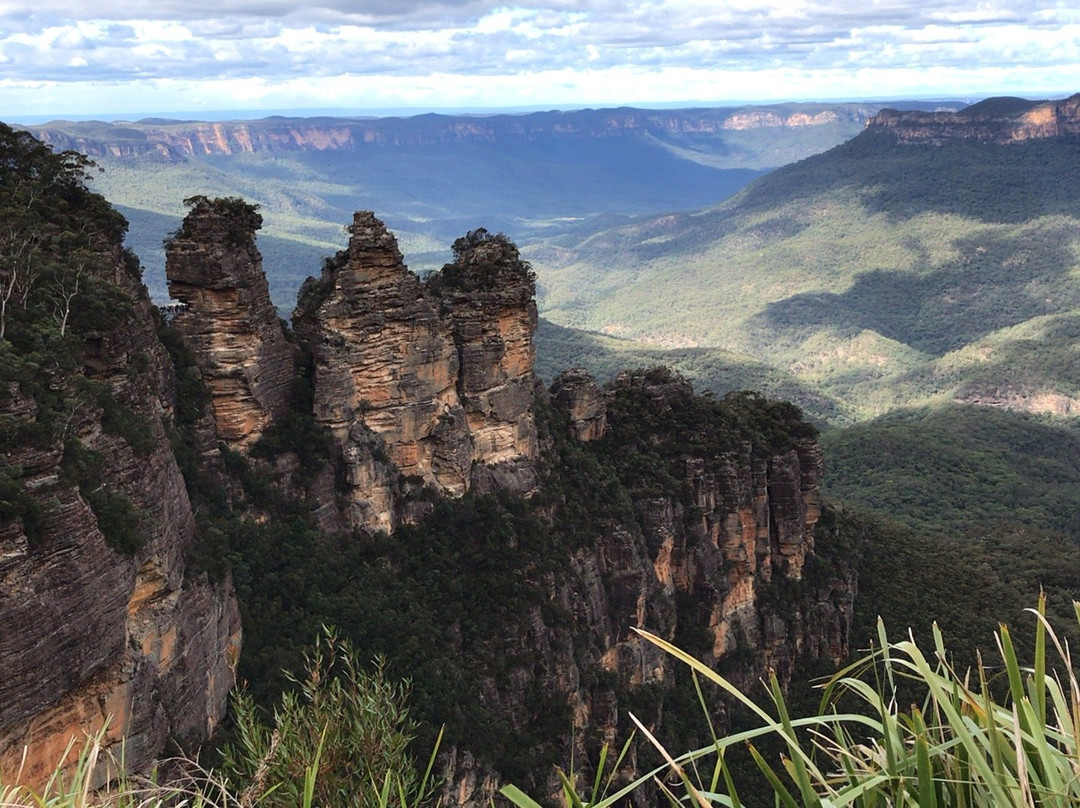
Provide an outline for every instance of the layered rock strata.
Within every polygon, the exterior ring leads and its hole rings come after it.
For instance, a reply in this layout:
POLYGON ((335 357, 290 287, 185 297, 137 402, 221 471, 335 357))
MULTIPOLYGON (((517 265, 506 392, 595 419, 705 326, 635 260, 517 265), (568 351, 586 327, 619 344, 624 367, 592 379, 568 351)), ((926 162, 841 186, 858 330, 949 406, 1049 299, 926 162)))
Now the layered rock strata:
MULTIPOLYGON (((452 326, 454 342, 461 360, 458 388, 472 442, 473 462, 489 466, 535 459, 538 449, 536 426, 532 409, 535 386, 533 337, 538 324, 534 279, 529 265, 521 260, 515 245, 503 236, 491 236, 481 229, 454 243, 455 260, 431 280, 452 326)), ((528 489, 534 482, 522 482, 516 487, 528 489)))
MULTIPOLYGON (((140 437, 135 448, 120 434, 100 402, 60 376, 48 381, 55 394, 73 396, 63 433, 48 439, 4 447, 3 464, 24 496, 36 504, 40 519, 0 518, 0 778, 9 783, 20 769, 22 783, 41 785, 60 760, 70 741, 79 749, 87 733, 104 732, 105 742, 133 769, 144 767, 168 749, 194 751, 224 714, 240 643, 239 611, 230 584, 187 574, 183 552, 196 540, 196 524, 180 472, 161 423, 172 408, 172 363, 155 335, 150 302, 143 288, 125 269, 117 247, 111 279, 130 296, 131 313, 115 329, 86 335, 84 375, 105 389, 140 437), (89 498, 95 491, 132 502, 141 547, 122 552, 113 548, 89 498), (72 451, 93 453, 94 490, 72 479, 72 451)), ((14 382, 0 392, 0 420, 17 429, 35 429, 39 406, 14 382)))
MULTIPOLYGON (((544 705, 567 705, 570 718, 559 760, 572 754, 586 783, 589 777, 588 762, 603 742, 619 747, 629 731, 625 711, 632 708, 653 731, 662 731, 664 709, 652 712, 633 701, 635 693, 669 693, 688 673, 659 649, 633 632, 638 627, 672 640, 749 691, 768 669, 786 686, 800 660, 818 659, 836 663, 846 657, 853 614, 853 571, 842 571, 814 581, 804 580, 805 560, 814 554, 814 532, 820 514, 819 485, 823 469, 821 452, 811 438, 794 439, 789 447, 770 451, 748 439, 721 457, 705 455, 688 446, 675 466, 682 469, 671 493, 637 496, 633 502, 636 520, 604 528, 595 542, 576 550, 545 583, 547 601, 506 629, 508 643, 515 641, 529 652, 508 660, 510 670, 487 682, 483 690, 483 704, 515 727, 543 720, 526 694, 542 692, 544 705)), ((487 802, 502 780, 499 773, 458 747, 444 756, 442 773, 451 803, 478 808, 487 802)), ((577 370, 555 381, 551 399, 573 425, 606 419, 610 429, 621 426, 597 399, 595 382, 577 370), (589 419, 574 418, 585 399, 589 419)), ((656 417, 683 405, 691 390, 681 378, 657 384, 639 374, 628 374, 607 388, 599 401, 616 399, 632 389, 644 391, 656 417)), ((633 752, 623 763, 627 779, 642 774, 633 752)), ((560 784, 553 780, 534 786, 557 797, 560 784)), ((717 727, 725 727, 724 710, 717 708, 717 727)), ((586 429, 580 439, 603 440, 586 429)))
POLYGON ((1017 98, 992 98, 957 112, 941 112, 882 110, 867 122, 867 130, 887 132, 902 143, 942 143, 961 140, 1006 144, 1038 139, 1080 135, 1080 93, 1058 101, 1028 101, 1017 98))
POLYGON ((289 386, 295 374, 296 348, 287 342, 271 298, 254 234, 263 221, 254 208, 237 199, 210 200, 198 198, 178 231, 166 243, 166 273, 171 295, 184 305, 173 321, 196 356, 210 393, 218 439, 235 448, 248 447, 288 406, 289 386))
POLYGON ((532 279, 513 246, 503 237, 481 238, 457 251, 459 258, 426 284, 407 268, 392 233, 370 212, 357 212, 351 225, 349 247, 327 262, 321 278, 305 281, 293 319, 297 334, 311 352, 314 363, 314 416, 333 432, 347 488, 345 509, 352 526, 390 531, 403 520, 411 521, 423 508, 412 507, 424 488, 449 497, 461 496, 477 479, 527 492, 536 482, 529 463, 537 453, 536 430, 531 408, 534 386, 532 336, 537 324, 532 279))
POLYGON ((339 118, 272 118, 255 121, 213 122, 145 121, 85 126, 60 121, 31 128, 35 135, 58 149, 70 149, 95 157, 126 157, 149 154, 166 159, 181 159, 188 156, 307 152, 412 147, 454 143, 510 144, 552 140, 611 139, 623 137, 715 137, 729 130, 817 126, 842 121, 862 123, 878 109, 864 104, 806 105, 796 111, 786 106, 739 109, 724 108, 685 110, 608 109, 504 115, 486 117, 429 115, 408 118, 361 119, 339 118))
POLYGON ((551 389, 552 399, 569 415, 571 436, 583 442, 597 440, 603 437, 606 427, 606 406, 602 389, 588 373, 580 369, 571 369, 560 374, 553 382, 551 389))

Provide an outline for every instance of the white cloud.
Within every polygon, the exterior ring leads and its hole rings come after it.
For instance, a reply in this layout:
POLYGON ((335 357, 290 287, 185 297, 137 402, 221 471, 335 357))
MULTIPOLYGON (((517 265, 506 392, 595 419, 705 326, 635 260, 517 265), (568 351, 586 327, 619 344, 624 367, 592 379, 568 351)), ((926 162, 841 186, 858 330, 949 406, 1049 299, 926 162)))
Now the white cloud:
MULTIPOLYGON (((153 109, 182 109, 191 97, 230 99, 228 93, 194 93, 187 85, 230 87, 240 81, 246 89, 236 97, 288 108, 304 98, 336 107, 354 103, 355 81, 395 88, 396 105, 472 104, 487 98, 487 105, 539 102, 572 103, 587 91, 622 101, 646 101, 776 97, 956 93, 977 84, 986 92, 1018 87, 1021 76, 1033 86, 1076 87, 1076 54, 1080 52, 1080 9, 1050 0, 990 0, 976 4, 954 0, 538 0, 514 6, 492 0, 325 0, 314 10, 295 0, 157 0, 134 18, 130 1, 100 0, 85 18, 74 18, 70 0, 6 0, 0 8, 0 78, 6 85, 5 96, 44 83, 56 91, 40 96, 40 105, 62 103, 63 97, 115 107, 115 98, 157 100, 153 109), (64 83, 95 82, 79 90, 64 83), (874 83, 851 85, 872 76, 874 83), (112 86, 127 88, 111 96, 112 86)), ((364 89, 365 98, 388 95, 364 89)))

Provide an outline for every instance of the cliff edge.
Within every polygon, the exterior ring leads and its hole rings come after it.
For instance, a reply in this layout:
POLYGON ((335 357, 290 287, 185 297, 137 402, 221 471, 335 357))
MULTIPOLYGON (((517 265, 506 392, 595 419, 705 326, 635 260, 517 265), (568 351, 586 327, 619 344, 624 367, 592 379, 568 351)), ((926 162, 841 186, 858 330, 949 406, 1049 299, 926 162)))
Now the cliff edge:
POLYGON ((185 555, 199 539, 189 497, 165 429, 174 408, 176 387, 172 363, 156 334, 155 312, 139 279, 138 261, 120 246, 126 223, 101 198, 85 189, 82 163, 68 155, 54 155, 25 136, 0 125, 0 142, 10 159, 1 181, 7 219, 18 223, 0 236, 0 290, 5 296, 0 343, 0 654, 0 769, 7 783, 21 767, 23 783, 41 783, 54 770, 70 740, 80 745, 85 733, 104 730, 106 745, 123 743, 124 762, 136 770, 170 749, 195 750, 223 715, 240 645, 239 611, 228 577, 214 581, 192 570, 185 555))
POLYGON ((1080 135, 1080 93, 1065 99, 1054 101, 1030 101, 1013 97, 990 98, 956 112, 940 112, 883 110, 867 121, 866 130, 888 133, 901 143, 930 143, 939 145, 946 142, 966 140, 1004 145, 1038 139, 1080 135))

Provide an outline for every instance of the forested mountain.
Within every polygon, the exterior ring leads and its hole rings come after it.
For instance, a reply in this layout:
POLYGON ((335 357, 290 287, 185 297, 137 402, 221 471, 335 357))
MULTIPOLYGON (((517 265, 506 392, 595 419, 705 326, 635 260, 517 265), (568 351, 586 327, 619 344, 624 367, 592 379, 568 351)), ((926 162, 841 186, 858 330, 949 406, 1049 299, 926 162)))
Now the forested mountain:
POLYGON ((979 106, 970 114, 882 113, 850 142, 762 177, 719 208, 643 220, 588 236, 534 247, 529 253, 541 279, 540 311, 552 322, 671 347, 718 347, 764 362, 850 407, 847 419, 865 418, 902 405, 952 400, 988 403, 1033 411, 1066 413, 1074 406, 1080 382, 1072 352, 1080 295, 1076 271, 1080 209, 1075 103, 1005 106, 1009 114, 991 116, 994 105, 979 106))

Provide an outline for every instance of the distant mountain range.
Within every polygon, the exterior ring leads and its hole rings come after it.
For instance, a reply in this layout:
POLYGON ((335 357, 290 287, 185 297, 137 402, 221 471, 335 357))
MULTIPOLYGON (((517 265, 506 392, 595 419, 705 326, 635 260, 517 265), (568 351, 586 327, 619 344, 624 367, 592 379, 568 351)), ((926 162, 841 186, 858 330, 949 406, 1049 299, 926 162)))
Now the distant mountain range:
MULTIPOLYGON (((271 118, 255 121, 204 122, 151 119, 134 122, 56 121, 29 129, 54 147, 88 153, 105 169, 94 185, 132 221, 129 240, 147 267, 146 280, 154 298, 166 298, 161 239, 177 227, 185 212, 181 200, 192 195, 239 196, 260 204, 266 224, 259 238, 274 298, 288 314, 300 282, 344 243, 342 228, 356 209, 374 209, 396 233, 414 270, 434 270, 449 259, 444 246, 476 226, 505 232, 521 244, 609 227, 631 217, 699 208, 720 202, 765 171, 825 150, 858 134, 880 104, 789 104, 768 106, 661 110, 631 108, 494 115, 422 115, 405 118, 271 118)), ((957 108, 957 104, 928 104, 928 109, 957 108)))
MULTIPOLYGON (((404 118, 289 118, 276 116, 253 121, 199 122, 157 118, 128 122, 55 122, 29 127, 35 135, 58 148, 78 150, 91 156, 130 156, 152 154, 169 159, 198 156, 275 152, 347 150, 375 147, 421 147, 447 143, 510 144, 554 140, 605 139, 647 135, 674 142, 717 141, 726 133, 750 130, 819 127, 861 127, 880 107, 860 104, 791 104, 761 107, 654 110, 630 108, 540 112, 519 115, 451 116, 431 113, 404 118)), ((703 151, 703 155, 725 151, 714 146, 703 151)))

